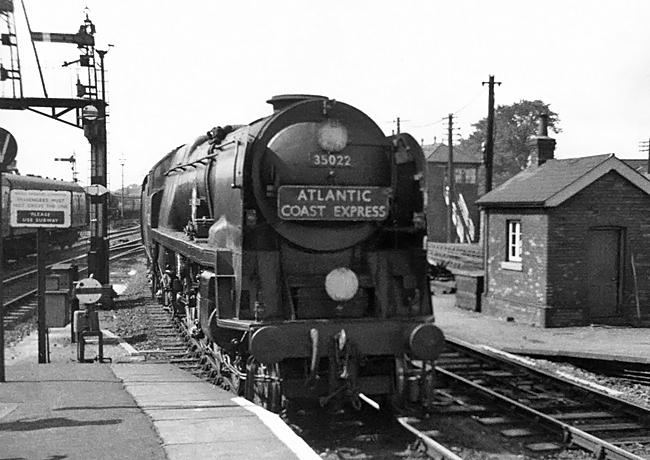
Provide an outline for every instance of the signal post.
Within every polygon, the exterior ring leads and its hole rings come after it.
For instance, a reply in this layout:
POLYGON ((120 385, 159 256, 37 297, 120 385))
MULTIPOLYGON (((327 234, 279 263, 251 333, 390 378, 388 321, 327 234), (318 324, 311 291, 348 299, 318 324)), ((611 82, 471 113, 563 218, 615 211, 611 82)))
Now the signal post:
POLYGON ((90 104, 83 108, 82 116, 84 124, 84 134, 90 143, 91 151, 91 186, 86 189, 90 199, 90 250, 88 254, 88 273, 105 286, 108 295, 112 290, 109 283, 109 268, 108 257, 109 253, 108 228, 108 191, 106 187, 107 183, 106 123, 105 114, 105 104, 98 108, 90 104))

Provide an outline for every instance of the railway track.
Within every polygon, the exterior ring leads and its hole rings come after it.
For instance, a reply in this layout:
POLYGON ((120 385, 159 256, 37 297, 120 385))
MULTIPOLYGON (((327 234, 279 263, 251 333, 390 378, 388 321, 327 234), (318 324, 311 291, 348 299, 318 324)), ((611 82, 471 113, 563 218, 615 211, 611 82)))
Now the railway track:
POLYGON ((432 438, 425 433, 435 433, 440 436, 444 431, 442 424, 457 425, 463 418, 481 430, 489 433, 498 443, 527 451, 532 455, 550 454, 569 448, 577 447, 591 453, 601 460, 638 460, 650 457, 650 410, 621 399, 603 389, 591 388, 541 370, 525 360, 488 348, 481 348, 449 340, 447 350, 439 359, 436 366, 437 379, 440 383, 436 400, 425 417, 403 418, 402 423, 407 425, 423 439, 432 438))
MULTIPOLYGON (((420 453, 410 449, 409 445, 415 438, 400 426, 397 420, 388 414, 378 412, 376 403, 371 402, 358 410, 330 411, 313 402, 292 404, 282 415, 286 423, 294 429, 314 449, 329 460, 342 459, 367 458, 377 460, 398 460, 423 458, 420 453)), ((246 375, 224 357, 215 356, 192 336, 193 331, 187 329, 179 319, 172 317, 170 310, 151 302, 147 307, 147 314, 162 345, 160 350, 149 350, 143 352, 147 360, 158 360, 171 363, 202 379, 239 396, 245 395, 233 392, 238 386, 239 379, 245 379, 246 375)), ((264 398, 264 394, 255 394, 258 404, 264 398)))
MULTIPOLYGON (((368 407, 350 416, 319 412, 318 408, 291 408, 285 415, 288 422, 312 445, 316 443, 321 453, 330 452, 332 458, 353 458, 362 454, 369 458, 418 458, 415 452, 426 451, 434 458, 452 460, 482 458, 473 454, 478 451, 494 449, 517 458, 551 458, 560 453, 575 450, 577 458, 587 458, 590 453, 601 460, 636 460, 650 458, 650 411, 607 393, 606 388, 594 389, 541 370, 533 362, 484 347, 480 347, 449 340, 446 352, 440 357, 435 368, 438 382, 435 401, 427 408, 412 408, 408 415, 402 415, 391 421, 368 407), (405 430, 396 427, 396 422, 420 440, 412 445, 403 437, 405 430), (446 436, 450 428, 458 431, 456 437, 446 436), (378 441, 392 438, 394 444, 386 445, 378 441)), ((158 359, 173 363, 199 377, 230 391, 245 374, 234 372, 234 366, 210 354, 170 312, 153 303, 147 310, 163 343, 162 350, 148 352, 148 359, 158 359)), ((378 407, 373 401, 368 401, 370 405, 378 407)))
MULTIPOLYGON (((9 273, 3 280, 3 301, 4 309, 3 322, 5 329, 10 329, 32 317, 36 313, 38 301, 36 297, 37 270, 31 265, 9 273)), ((135 239, 130 238, 138 232, 137 228, 126 229, 111 234, 111 241, 119 243, 110 246, 111 260, 143 250, 139 237, 135 239), (126 241, 118 242, 124 238, 126 241)), ((75 263, 80 265, 79 272, 80 276, 88 270, 85 264, 86 253, 82 253, 65 259, 58 258, 46 265, 48 269, 57 263, 75 263)))

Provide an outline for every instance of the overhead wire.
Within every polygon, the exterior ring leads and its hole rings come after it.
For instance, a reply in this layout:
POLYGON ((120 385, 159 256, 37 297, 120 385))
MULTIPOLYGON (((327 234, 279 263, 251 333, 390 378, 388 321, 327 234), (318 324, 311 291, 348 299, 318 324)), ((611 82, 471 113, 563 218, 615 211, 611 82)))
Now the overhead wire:
MULTIPOLYGON (((481 91, 477 94, 468 102, 463 106, 454 112, 452 112, 452 115, 456 115, 465 109, 473 103, 482 95, 484 94, 487 89, 486 87, 482 87, 481 91)), ((422 125, 417 125, 419 126, 408 124, 402 126, 407 126, 413 128, 421 128, 433 126, 447 121, 449 116, 445 116, 438 120, 433 122, 422 125)))

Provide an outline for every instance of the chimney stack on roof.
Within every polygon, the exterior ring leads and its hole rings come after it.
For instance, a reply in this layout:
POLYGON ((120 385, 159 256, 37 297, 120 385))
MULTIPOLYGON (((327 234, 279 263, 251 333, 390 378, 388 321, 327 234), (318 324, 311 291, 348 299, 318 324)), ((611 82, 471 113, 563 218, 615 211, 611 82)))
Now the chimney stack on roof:
POLYGON ((532 135, 527 144, 530 150, 530 153, 528 161, 528 167, 533 168, 541 165, 547 161, 554 158, 554 153, 556 141, 548 136, 548 114, 541 114, 539 117, 537 135, 532 135))

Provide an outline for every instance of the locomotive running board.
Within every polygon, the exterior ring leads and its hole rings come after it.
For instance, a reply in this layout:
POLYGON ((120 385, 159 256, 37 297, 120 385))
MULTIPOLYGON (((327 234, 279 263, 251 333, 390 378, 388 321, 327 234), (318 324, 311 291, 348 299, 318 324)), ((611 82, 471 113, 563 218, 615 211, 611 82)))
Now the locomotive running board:
POLYGON ((208 245, 207 240, 203 241, 190 241, 186 233, 179 231, 174 231, 166 229, 152 229, 151 234, 154 241, 161 243, 164 247, 193 260, 203 265, 210 266, 215 264, 216 249, 208 245))

